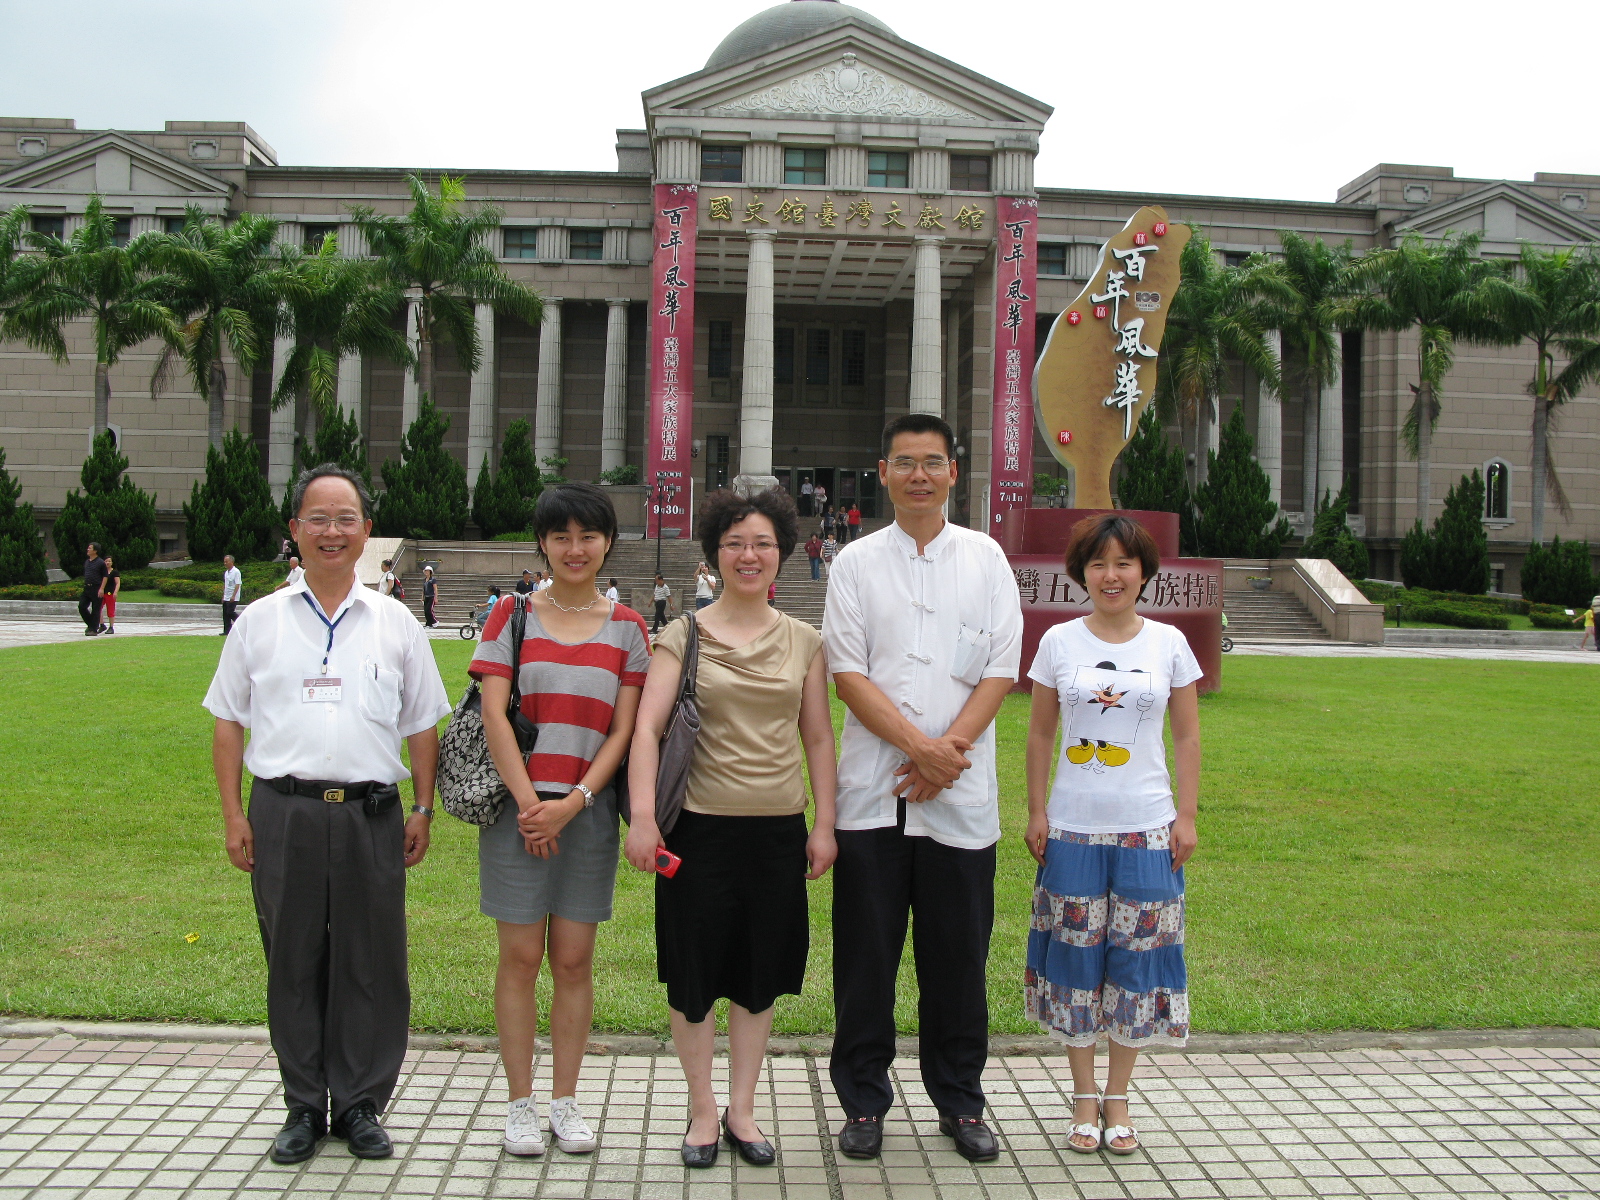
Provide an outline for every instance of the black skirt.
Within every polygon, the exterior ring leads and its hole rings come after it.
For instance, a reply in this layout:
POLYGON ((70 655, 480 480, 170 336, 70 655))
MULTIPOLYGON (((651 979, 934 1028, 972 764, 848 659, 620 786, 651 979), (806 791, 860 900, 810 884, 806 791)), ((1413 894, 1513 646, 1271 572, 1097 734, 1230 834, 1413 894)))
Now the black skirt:
POLYGON ((669 1005, 693 1022, 703 1021, 717 999, 726 998, 755 1014, 768 1009, 780 994, 801 994, 809 945, 809 930, 805 874, 807 829, 804 814, 769 817, 716 816, 684 811, 665 840, 666 847, 683 860, 674 878, 656 878, 656 930, 659 980, 667 986, 669 1005))

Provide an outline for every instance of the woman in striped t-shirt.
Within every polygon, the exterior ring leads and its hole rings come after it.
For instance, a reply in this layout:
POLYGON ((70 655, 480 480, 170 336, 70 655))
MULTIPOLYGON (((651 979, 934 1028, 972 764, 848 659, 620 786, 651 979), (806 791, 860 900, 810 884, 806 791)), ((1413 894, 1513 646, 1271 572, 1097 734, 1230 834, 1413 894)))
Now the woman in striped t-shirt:
POLYGON ((532 1066, 537 1026, 536 980, 547 953, 554 982, 550 1021, 554 1066, 548 1123, 559 1147, 569 1153, 594 1150, 598 1143, 574 1101, 578 1073, 594 1010, 592 964, 598 923, 610 919, 619 851, 618 814, 612 781, 629 746, 650 652, 643 620, 635 611, 602 597, 594 583, 617 534, 617 519, 609 497, 592 483, 567 483, 541 492, 533 524, 553 582, 545 590, 501 599, 490 615, 469 672, 483 684, 482 709, 491 755, 517 806, 479 831, 480 910, 497 921, 499 960, 495 986, 495 1015, 510 1097, 503 1147, 512 1154, 540 1155, 545 1145, 532 1092, 532 1066), (539 729, 535 748, 524 767, 506 711, 511 694, 512 614, 519 602, 528 608, 519 668, 521 710, 539 729))

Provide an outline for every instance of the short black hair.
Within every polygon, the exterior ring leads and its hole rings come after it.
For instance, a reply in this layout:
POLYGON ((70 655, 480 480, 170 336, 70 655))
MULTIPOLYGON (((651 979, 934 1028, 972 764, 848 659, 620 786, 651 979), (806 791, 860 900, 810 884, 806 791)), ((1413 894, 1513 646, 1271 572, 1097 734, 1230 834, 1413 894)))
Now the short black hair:
POLYGON ((351 469, 335 463, 324 463, 312 468, 302 470, 296 481, 291 498, 291 513, 297 518, 303 504, 305 494, 311 483, 320 478, 331 477, 343 479, 352 484, 358 495, 362 518, 367 519, 372 516, 373 501, 367 485, 360 475, 351 469))
POLYGON ((723 489, 711 493, 704 499, 698 519, 696 533, 708 562, 717 562, 721 539, 731 526, 757 513, 766 516, 772 524, 780 555, 780 564, 792 554, 798 537, 798 513, 794 499, 785 491, 775 488, 743 496, 734 491, 723 489))
POLYGON ((939 416, 928 413, 912 413, 893 418, 884 425, 881 441, 881 459, 888 460, 895 437, 905 434, 938 433, 944 438, 948 457, 954 459, 956 455, 956 438, 951 426, 939 416))
POLYGON ((88 548, 92 549, 97 557, 103 554, 102 546, 99 542, 95 541, 88 542, 88 548))
POLYGON ((582 530, 602 533, 613 546, 618 534, 618 519, 611 498, 598 485, 585 481, 574 481, 546 487, 539 495, 533 519, 533 531, 538 541, 556 531, 564 531, 575 521, 582 530))
POLYGON ((1102 554, 1111 541, 1117 541, 1129 555, 1141 562, 1142 584, 1139 593, 1141 598, 1149 581, 1160 571, 1160 553, 1154 538, 1144 526, 1134 519, 1116 512, 1109 512, 1079 520, 1072 529, 1064 557, 1064 567, 1070 579, 1085 587, 1085 568, 1090 561, 1102 554))

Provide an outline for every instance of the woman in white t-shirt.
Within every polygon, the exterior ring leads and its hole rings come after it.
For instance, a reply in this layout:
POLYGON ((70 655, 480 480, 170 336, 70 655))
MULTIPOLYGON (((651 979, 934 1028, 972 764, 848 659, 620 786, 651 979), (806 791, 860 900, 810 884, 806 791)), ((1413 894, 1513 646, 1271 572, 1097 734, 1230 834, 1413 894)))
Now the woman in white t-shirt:
POLYGON ((1185 963, 1183 865, 1194 852, 1200 757, 1197 682, 1203 674, 1183 634, 1171 625, 1138 616, 1136 604, 1161 563, 1150 532, 1129 518, 1112 513, 1083 520, 1075 527, 1066 553, 1066 572, 1089 593, 1094 612, 1051 628, 1042 637, 1029 674, 1034 683, 1026 759, 1029 802, 1028 847, 1039 863, 1025 978, 1027 1014, 1067 1046, 1074 1084, 1074 1121, 1067 1145, 1088 1154, 1102 1145, 1115 1154, 1131 1154, 1140 1144, 1128 1116, 1127 1089, 1140 1049, 1185 1045, 1189 1011, 1185 963), (1105 1093, 1095 1090, 1094 1047, 1102 1033, 1110 1040, 1105 1093), (1177 766, 1176 805, 1163 743, 1163 713, 1169 716, 1177 766), (1056 732, 1066 718, 1053 788, 1047 790, 1056 732))

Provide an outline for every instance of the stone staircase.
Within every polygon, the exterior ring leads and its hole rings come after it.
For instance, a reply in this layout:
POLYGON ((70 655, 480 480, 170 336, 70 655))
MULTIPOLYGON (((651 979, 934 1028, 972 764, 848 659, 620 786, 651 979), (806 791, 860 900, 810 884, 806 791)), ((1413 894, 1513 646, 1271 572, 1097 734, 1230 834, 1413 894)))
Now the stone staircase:
POLYGON ((1224 607, 1230 623, 1226 634, 1238 643, 1327 642, 1333 640, 1294 593, 1276 590, 1260 591, 1245 589, 1224 591, 1224 607))

